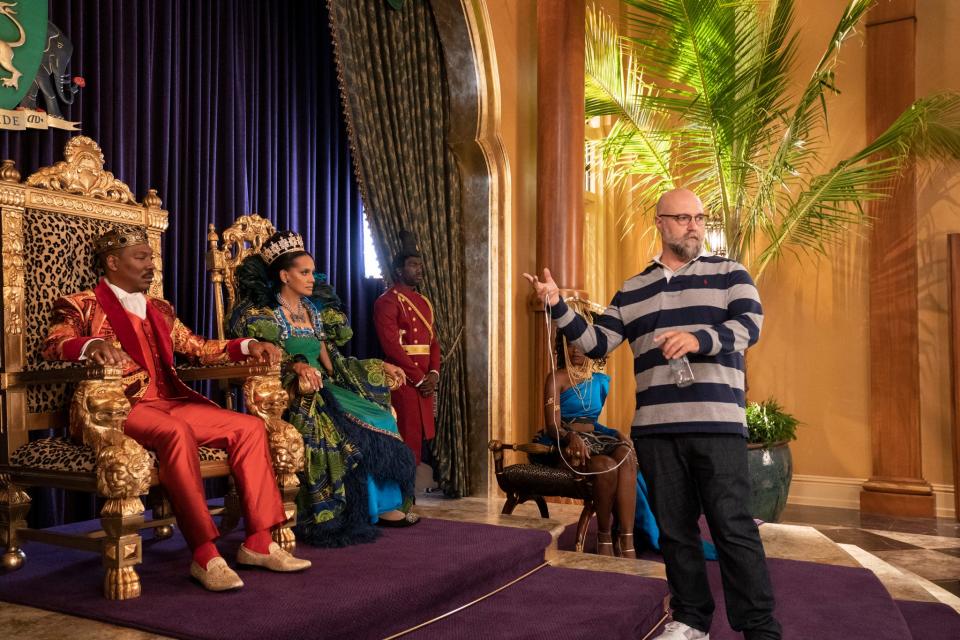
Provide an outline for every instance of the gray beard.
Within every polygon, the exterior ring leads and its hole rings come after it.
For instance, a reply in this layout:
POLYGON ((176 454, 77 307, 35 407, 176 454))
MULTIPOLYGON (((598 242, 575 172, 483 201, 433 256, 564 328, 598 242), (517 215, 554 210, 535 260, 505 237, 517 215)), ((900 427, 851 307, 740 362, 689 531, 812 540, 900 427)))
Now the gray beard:
POLYGON ((668 246, 675 255, 687 262, 697 257, 701 251, 702 247, 702 242, 698 242, 694 245, 687 244, 683 241, 676 243, 669 243, 668 246))

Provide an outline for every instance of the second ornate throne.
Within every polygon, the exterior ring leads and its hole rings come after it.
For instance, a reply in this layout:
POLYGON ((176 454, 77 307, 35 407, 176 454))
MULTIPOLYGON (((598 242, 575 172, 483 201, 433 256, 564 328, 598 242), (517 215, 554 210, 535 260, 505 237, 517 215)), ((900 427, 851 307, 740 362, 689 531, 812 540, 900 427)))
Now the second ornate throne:
MULTIPOLYGON (((5 549, 1 560, 6 570, 18 569, 26 559, 20 542, 35 541, 101 553, 105 569, 104 596, 114 600, 140 596, 140 581, 135 569, 142 556, 140 529, 153 528, 160 537, 170 536, 175 519, 159 491, 155 458, 121 430, 130 406, 122 392, 119 368, 42 361, 41 347, 54 301, 60 296, 92 288, 97 282, 92 253, 93 238, 117 226, 144 226, 156 257, 156 277, 149 293, 162 296, 161 236, 169 217, 153 189, 138 204, 128 186, 104 169, 103 153, 92 139, 78 135, 66 144, 63 161, 34 173, 23 183, 13 161, 5 160, 0 168, 0 233, 3 302, 0 387, 0 539, 5 549), (94 493, 106 499, 100 515, 102 531, 78 534, 28 528, 25 519, 31 503, 26 487, 53 487, 94 493), (149 491, 153 499, 153 518, 147 521, 141 497, 149 491), (30 438, 32 432, 50 432, 53 437, 30 438), (71 426, 83 443, 66 436, 71 426)), ((181 368, 178 373, 184 381, 243 379, 248 408, 265 420, 277 479, 284 498, 287 524, 273 533, 276 541, 289 550, 296 544, 290 526, 295 520, 296 473, 303 465, 302 439, 293 427, 279 419, 287 398, 279 383, 279 370, 265 365, 234 364, 226 366, 181 368)), ((201 472, 204 477, 230 476, 225 451, 200 448, 201 472)), ((233 492, 215 512, 224 515, 220 529, 230 530, 239 518, 239 501, 233 492)))

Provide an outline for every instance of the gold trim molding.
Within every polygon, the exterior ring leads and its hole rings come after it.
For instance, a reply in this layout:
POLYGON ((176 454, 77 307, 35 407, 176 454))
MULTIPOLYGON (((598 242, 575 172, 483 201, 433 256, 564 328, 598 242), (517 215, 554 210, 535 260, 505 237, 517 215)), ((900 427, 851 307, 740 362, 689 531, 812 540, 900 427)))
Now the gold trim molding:
POLYGON ((0 205, 7 206, 21 207, 24 205, 25 197, 24 191, 20 188, 8 187, 0 187, 0 205))
POLYGON ((144 209, 137 207, 123 207, 93 202, 83 197, 57 193, 44 192, 37 189, 26 189, 26 208, 33 208, 113 221, 121 223, 145 225, 147 221, 144 209))

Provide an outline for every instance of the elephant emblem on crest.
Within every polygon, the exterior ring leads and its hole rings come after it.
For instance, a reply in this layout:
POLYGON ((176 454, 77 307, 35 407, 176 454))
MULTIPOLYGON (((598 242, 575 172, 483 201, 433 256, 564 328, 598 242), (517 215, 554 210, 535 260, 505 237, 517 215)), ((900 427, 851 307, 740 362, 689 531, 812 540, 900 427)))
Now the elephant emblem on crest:
MULTIPOLYGON (((67 105, 72 104, 76 95, 85 84, 83 78, 78 76, 71 79, 67 69, 73 50, 73 44, 55 24, 49 22, 47 31, 46 46, 43 52, 38 72, 32 85, 24 97, 19 106, 29 110, 36 110, 38 94, 42 92, 44 99, 47 113, 58 118, 63 118, 58 100, 67 105)), ((0 65, 3 65, 2 45, 0 45, 0 65)))

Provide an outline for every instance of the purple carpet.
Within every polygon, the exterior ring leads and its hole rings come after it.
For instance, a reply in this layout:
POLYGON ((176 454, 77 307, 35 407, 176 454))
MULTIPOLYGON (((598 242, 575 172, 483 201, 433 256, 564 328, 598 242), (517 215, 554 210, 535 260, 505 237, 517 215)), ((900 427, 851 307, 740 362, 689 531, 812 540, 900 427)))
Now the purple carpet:
POLYGON ((908 626, 914 640, 931 640, 960 639, 960 614, 950 607, 941 603, 902 601, 897 600, 896 603, 908 626))
MULTIPOLYGON (((910 631, 891 597, 873 573, 867 569, 835 566, 808 562, 768 558, 768 566, 777 604, 775 614, 784 629, 784 640, 868 640, 911 640, 910 631)), ((716 609, 710 634, 711 640, 742 640, 742 635, 731 630, 726 615, 718 563, 708 563, 708 572, 716 609)))
MULTIPOLYGON (((888 593, 873 573, 866 569, 834 566, 799 561, 767 559, 777 603, 776 616, 784 627, 784 639, 807 640, 858 639, 883 640, 914 640, 911 631, 919 629, 915 638, 960 639, 960 633, 954 633, 951 626, 924 625, 923 611, 914 612, 914 603, 906 603, 911 610, 903 614, 888 593), (939 629, 951 629, 946 635, 936 635, 939 629), (921 635, 929 632, 935 635, 921 635)), ((732 630, 727 621, 718 562, 707 562, 708 571, 716 608, 710 635, 712 640, 742 640, 742 635, 732 630)), ((557 544, 561 549, 573 550, 575 542, 575 524, 566 527, 557 544)), ((596 550, 596 526, 594 520, 588 533, 585 549, 592 552, 596 550)), ((953 625, 960 624, 960 617, 949 608, 937 611, 936 615, 952 620, 953 625)), ((638 550, 641 559, 662 561, 662 557, 650 550, 638 550)), ((710 534, 701 521, 701 533, 705 538, 710 534)))
MULTIPOLYGON (((62 612, 182 638, 219 639, 380 638, 411 627, 482 596, 541 564, 551 536, 546 532, 430 519, 426 518, 413 528, 389 530, 375 543, 339 549, 319 549, 298 545, 298 555, 313 560, 313 568, 300 574, 278 574, 257 569, 240 571, 246 585, 240 591, 216 594, 205 591, 188 578, 189 553, 179 533, 167 541, 145 540, 141 575, 143 596, 123 603, 107 601, 101 595, 102 568, 98 555, 31 543, 24 546, 28 560, 21 570, 0 576, 0 600, 62 612)), ((231 564, 243 535, 237 532, 220 541, 218 547, 231 564)))
POLYGON ((658 624, 664 614, 664 598, 669 594, 663 580, 617 574, 552 567, 545 567, 530 576, 466 610, 429 626, 412 635, 419 640, 470 640, 520 638, 531 640, 595 640, 599 638, 642 638, 658 624))

